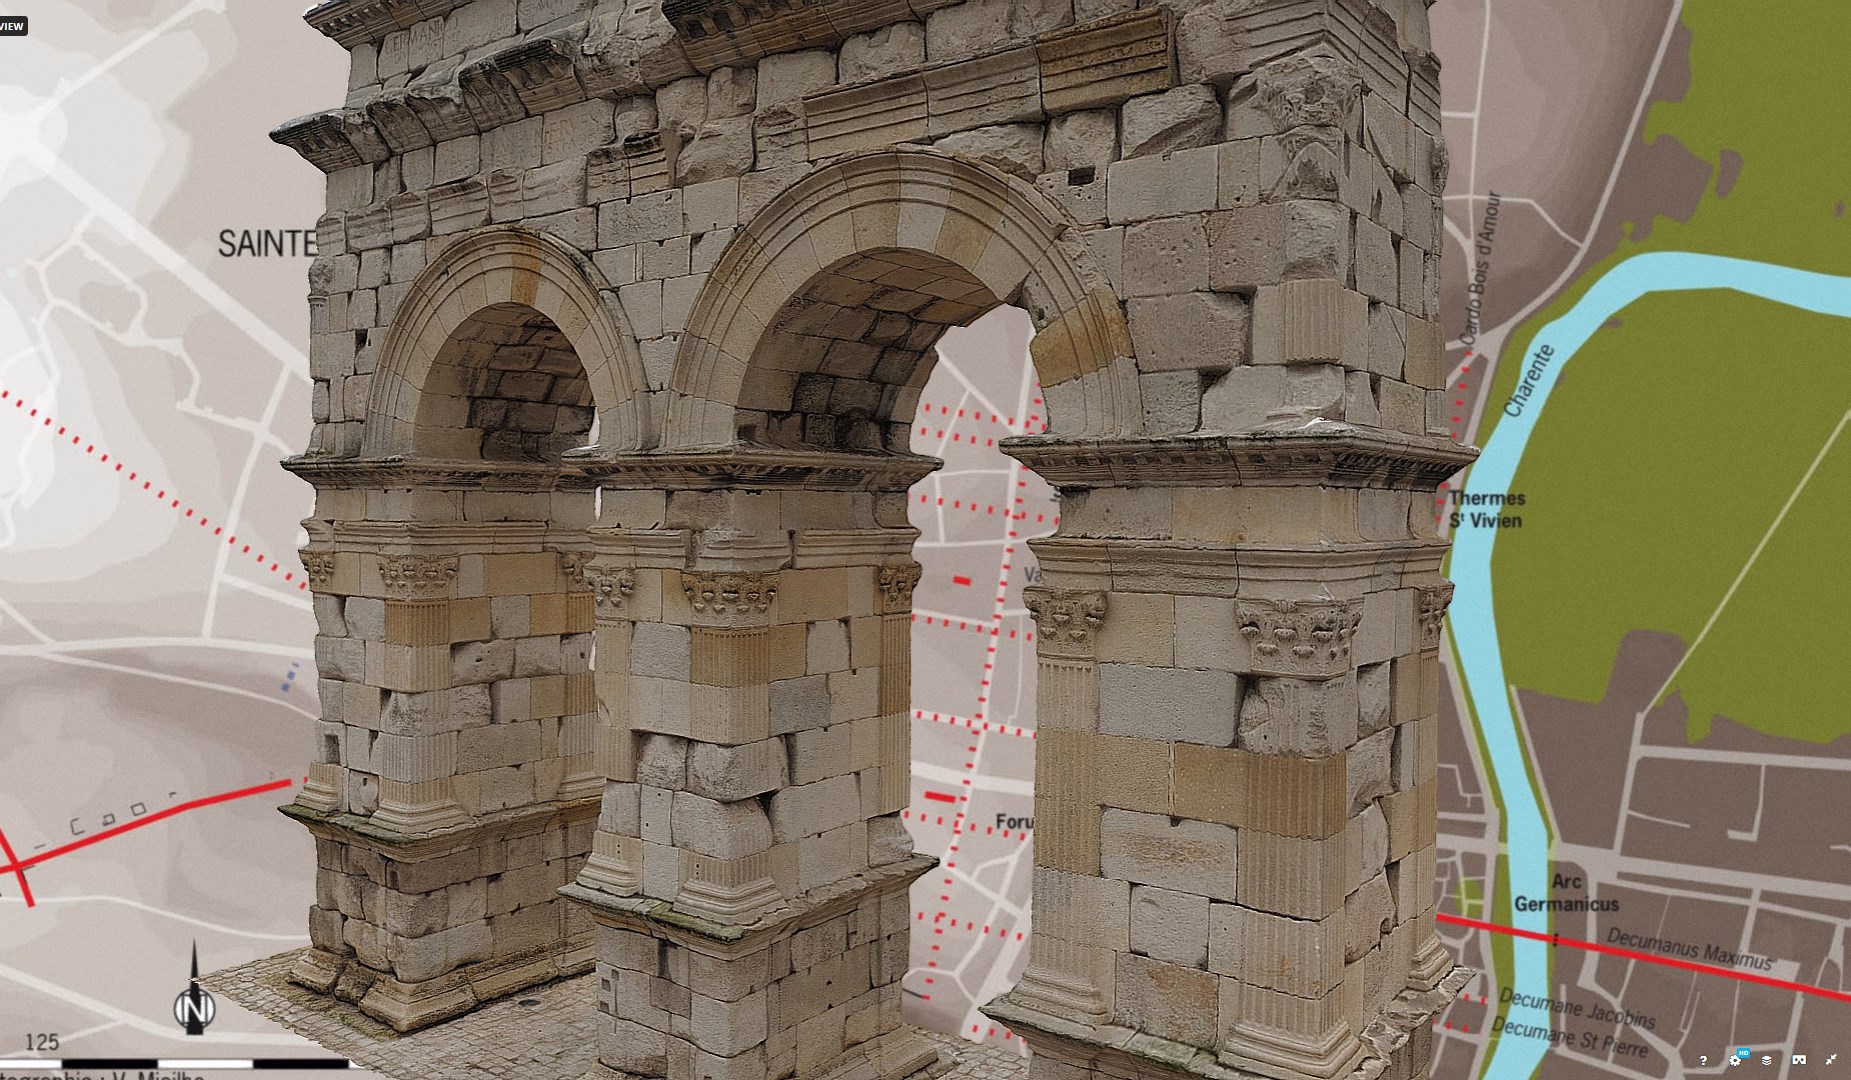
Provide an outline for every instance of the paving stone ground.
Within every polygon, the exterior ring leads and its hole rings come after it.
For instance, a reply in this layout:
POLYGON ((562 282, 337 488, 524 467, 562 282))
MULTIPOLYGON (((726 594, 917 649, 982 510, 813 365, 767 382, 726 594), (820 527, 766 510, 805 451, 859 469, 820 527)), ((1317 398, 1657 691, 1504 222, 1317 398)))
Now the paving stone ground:
MULTIPOLYGON (((211 974, 200 981, 209 989, 322 1045, 327 1050, 397 1080, 580 1080, 595 1062, 597 1013, 591 974, 533 988, 452 1021, 404 1036, 346 1004, 308 991, 287 981, 287 975, 302 950, 296 950, 211 974)), ((955 1058, 955 1065, 936 1080, 1018 1080, 1026 1074, 1027 1060, 1012 1047, 974 1044, 954 1036, 930 1031, 923 1033, 955 1058)))

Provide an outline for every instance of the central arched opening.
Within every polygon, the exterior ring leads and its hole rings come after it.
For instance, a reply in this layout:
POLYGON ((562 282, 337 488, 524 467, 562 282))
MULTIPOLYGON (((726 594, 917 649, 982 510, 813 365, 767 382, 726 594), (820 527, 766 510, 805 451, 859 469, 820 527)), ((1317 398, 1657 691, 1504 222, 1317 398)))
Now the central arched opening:
POLYGON ((903 451, 909 447, 908 420, 931 370, 934 347, 948 329, 970 323, 1000 302, 986 286, 956 264, 935 254, 899 248, 850 255, 814 277, 783 307, 763 338, 741 393, 737 422, 740 442, 789 448, 903 451))
POLYGON ((967 324, 946 329, 927 358, 907 435, 912 452, 941 459, 945 466, 912 486, 907 517, 920 534, 913 552, 923 571, 913 595, 912 651, 913 798, 903 817, 918 850, 939 856, 940 866, 914 886, 915 921, 905 1000, 909 1022, 981 1041, 1023 1045, 976 1010, 1017 982, 1027 962, 1033 857, 1036 691, 1035 627, 1021 592, 1040 577, 1026 540, 1052 533, 1058 524, 1055 493, 1047 483, 1000 450, 1003 439, 1046 430, 1046 408, 1029 350, 1034 323, 1022 308, 1002 304, 967 324))
POLYGON ((909 712, 913 762, 909 805, 899 814, 916 850, 939 858, 939 866, 913 884, 911 962, 901 985, 907 1021, 978 1040, 1021 1045, 977 1010, 1016 982, 1027 962, 1031 887, 1036 673, 1034 626, 1021 592, 1037 575, 1026 541, 1056 528, 1053 489, 999 448, 1004 439, 1045 432, 1047 412, 1031 351, 1035 321, 950 259, 932 252, 886 247, 842 258, 802 284, 767 327, 742 386, 736 418, 740 443, 790 450, 916 454, 941 459, 943 467, 913 485, 906 496, 908 521, 918 534, 911 553, 922 569, 912 606, 909 712))

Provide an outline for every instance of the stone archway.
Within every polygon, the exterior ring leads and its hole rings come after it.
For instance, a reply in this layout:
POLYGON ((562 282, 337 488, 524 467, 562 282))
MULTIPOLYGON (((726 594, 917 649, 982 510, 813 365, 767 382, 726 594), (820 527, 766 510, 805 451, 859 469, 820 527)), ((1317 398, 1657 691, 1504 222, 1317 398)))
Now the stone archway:
MULTIPOLYGON (((1073 435, 1131 435, 1144 427, 1130 333, 1109 280, 1083 242, 1069 233, 1066 215, 1032 188, 992 167, 925 150, 892 150, 848 158, 812 174, 771 200, 728 249, 694 308, 670 385, 673 415, 663 444, 669 448, 727 444, 740 437, 735 408, 763 413, 794 392, 797 374, 778 357, 815 352, 819 338, 861 345, 869 332, 888 366, 904 365, 904 373, 873 380, 875 362, 866 363, 861 381, 912 390, 885 403, 882 422, 904 429, 939 331, 968 322, 1001 303, 1019 303, 1029 311, 1038 331, 1031 346, 1056 428, 1073 435), (909 317, 905 327, 827 326, 829 308, 909 317)), ((885 434, 859 449, 880 449, 892 442, 885 434)))
POLYGON ((912 547, 904 490, 935 463, 905 452, 904 433, 938 331, 1003 302, 1028 310, 1053 430, 1006 447, 1061 492, 1061 531, 1032 545, 1040 560, 1034 929, 1028 974, 987 1010, 1034 1046, 1036 1077, 1411 1074, 1425 1067, 1424 1020, 1461 978, 1433 933, 1434 720, 1443 552, 1421 504, 1472 455, 1444 435, 1435 227, 1446 166, 1424 2, 1073 4, 999 0, 773 5, 716 0, 557 3, 538 26, 525 6, 436 0, 329 0, 307 17, 355 52, 353 98, 275 133, 331 175, 313 288, 316 451, 289 464, 320 489, 305 554, 323 621, 323 703, 340 731, 292 812, 317 832, 325 868, 303 980, 413 1027, 594 958, 583 929, 596 922, 600 1076, 889 1078, 927 1066, 932 1053, 898 1023, 909 883, 928 867, 895 817, 906 796, 912 547), (595 625, 600 670, 561 672, 559 722, 531 765, 533 793, 489 808, 449 726, 520 702, 522 640, 582 638, 595 625), (534 371, 500 348, 553 351, 570 342, 584 370, 534 371), (483 851, 533 851, 539 869, 483 875, 483 851), (410 729, 348 738, 376 708, 410 729), (554 457, 584 427, 588 398, 599 444, 554 457), (478 880, 510 909, 484 915, 470 893, 478 880))
POLYGON ((434 459, 477 457, 482 448, 428 442, 418 445, 419 409, 428 409, 431 396, 454 397, 463 392, 455 381, 466 368, 458 355, 441 353, 446 346, 468 344, 483 327, 499 321, 485 311, 519 312, 544 321, 576 355, 588 395, 596 406, 603 445, 633 449, 650 441, 646 418, 636 404, 645 382, 634 336, 597 269, 570 247, 544 234, 516 227, 498 227, 466 233, 444 248, 411 282, 381 345, 377 370, 372 376, 360 447, 361 457, 403 455, 434 459))

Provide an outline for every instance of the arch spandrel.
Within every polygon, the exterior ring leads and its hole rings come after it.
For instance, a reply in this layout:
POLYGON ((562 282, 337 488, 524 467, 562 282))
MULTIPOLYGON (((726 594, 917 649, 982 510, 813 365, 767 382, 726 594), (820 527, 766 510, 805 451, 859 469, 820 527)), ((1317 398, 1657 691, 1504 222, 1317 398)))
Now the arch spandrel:
POLYGON ((1107 277, 1086 244, 1071 233, 1065 213, 1028 185, 990 167, 924 148, 879 151, 840 160, 805 177, 771 200, 728 247, 695 304, 670 381, 673 403, 662 445, 674 450, 729 444, 736 436, 735 416, 753 371, 778 365, 767 353, 777 346, 779 320, 825 275, 863 255, 912 251, 982 284, 988 295, 972 317, 1002 303, 1026 303, 1038 330, 1031 347, 1057 429, 1069 435, 1136 435, 1143 427, 1129 330, 1107 277))
POLYGON ((386 333, 370 392, 362 445, 363 457, 414 455, 419 412, 445 345, 466 321, 497 305, 518 305, 544 316, 567 338, 582 363, 596 408, 603 444, 616 449, 640 449, 652 442, 642 401, 648 385, 634 335, 598 270, 567 245, 546 235, 515 227, 496 227, 470 234, 448 247, 417 276, 386 333))

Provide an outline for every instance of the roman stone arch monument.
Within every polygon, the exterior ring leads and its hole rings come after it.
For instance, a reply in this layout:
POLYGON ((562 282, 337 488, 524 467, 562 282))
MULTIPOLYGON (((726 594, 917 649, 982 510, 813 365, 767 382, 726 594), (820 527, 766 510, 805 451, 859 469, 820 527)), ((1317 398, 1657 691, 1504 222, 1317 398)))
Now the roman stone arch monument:
POLYGON ((908 452, 913 413, 943 332, 1007 303, 1026 310, 1051 427, 1005 448, 1061 492, 1060 532, 1033 544, 1043 575, 1026 599, 1040 628, 1033 928, 1028 972, 985 1010, 1032 1046, 1036 1077, 1426 1076, 1431 1015, 1464 979, 1433 931, 1438 649, 1448 599, 1430 501, 1439 482, 1471 459, 1445 432, 1438 276, 1444 157, 1425 0, 326 0, 305 17, 353 54, 349 100, 274 133, 329 176, 311 287, 314 435, 288 467, 317 488, 307 547, 323 714, 307 786, 287 811, 314 832, 319 860, 310 949, 291 977, 409 1032, 556 977, 590 972, 601 1016, 596 1076, 731 1080, 903 1077, 933 1067, 937 1051, 900 1021, 914 881, 932 865, 907 836, 912 548, 905 493, 938 463, 908 452))

